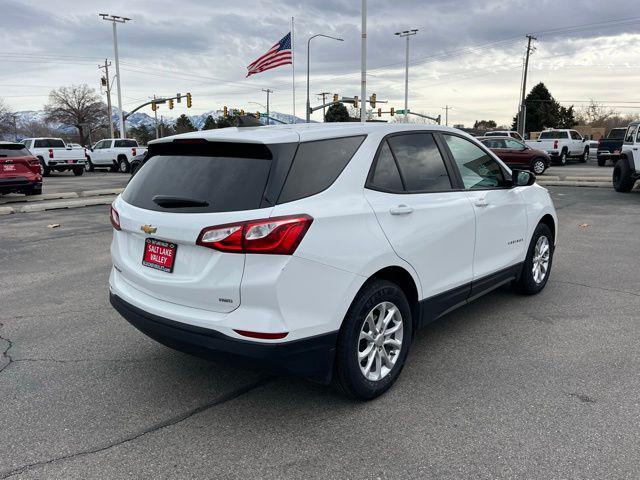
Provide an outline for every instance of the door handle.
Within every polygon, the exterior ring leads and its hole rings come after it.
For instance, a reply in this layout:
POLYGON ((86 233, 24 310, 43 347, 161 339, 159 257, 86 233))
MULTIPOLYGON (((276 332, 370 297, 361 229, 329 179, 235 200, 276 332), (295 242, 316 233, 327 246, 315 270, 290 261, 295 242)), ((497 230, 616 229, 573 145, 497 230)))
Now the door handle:
POLYGON ((636 151, 638 150, 638 147, 634 147, 633 150, 636 151))
POLYGON ((480 198, 476 200, 475 199, 474 205, 477 207, 482 207, 480 208, 486 207, 489 205, 486 200, 485 198, 480 198))
POLYGON ((390 214, 393 215, 405 215, 409 214, 413 212, 413 208, 403 204, 402 204, 390 209, 390 214))

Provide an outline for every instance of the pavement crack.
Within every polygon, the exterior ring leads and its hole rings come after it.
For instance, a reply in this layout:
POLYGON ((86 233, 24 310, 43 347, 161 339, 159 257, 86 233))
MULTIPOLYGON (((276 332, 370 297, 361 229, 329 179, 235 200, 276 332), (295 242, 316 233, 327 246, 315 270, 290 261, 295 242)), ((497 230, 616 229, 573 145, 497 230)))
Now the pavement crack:
POLYGON ((6 479, 13 476, 21 474, 31 469, 38 467, 57 463, 83 456, 99 453, 110 449, 136 440, 146 435, 180 423, 194 416, 207 410, 233 400, 239 397, 265 385, 271 381, 273 377, 262 377, 256 381, 240 387, 230 392, 220 396, 211 401, 163 421, 150 426, 136 433, 131 434, 115 441, 91 448, 66 455, 61 456, 24 465, 5 472, 0 472, 0 479, 6 479))
MULTIPOLYGON (((13 347, 13 342, 8 338, 4 337, 0 334, 0 339, 8 344, 2 353, 2 359, 7 359, 7 363, 0 367, 0 374, 10 365, 14 362, 14 361, 8 351, 13 347)), ((0 323, 0 329, 5 325, 2 323, 0 323)))
POLYGON ((591 285, 572 282, 555 280, 552 282, 557 283, 566 284, 575 286, 579 286, 589 288, 605 291, 629 295, 640 297, 640 293, 631 292, 627 291, 596 286, 591 285))

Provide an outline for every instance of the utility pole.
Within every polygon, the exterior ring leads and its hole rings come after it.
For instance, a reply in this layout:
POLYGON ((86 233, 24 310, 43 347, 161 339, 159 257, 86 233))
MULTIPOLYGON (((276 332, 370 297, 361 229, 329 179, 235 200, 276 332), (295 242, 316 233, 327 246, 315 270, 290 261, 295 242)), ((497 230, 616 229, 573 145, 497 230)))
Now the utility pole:
POLYGON ((113 22, 113 35, 115 59, 116 74, 118 94, 119 121, 120 133, 121 138, 126 138, 125 132, 124 115, 122 109, 122 103, 121 80, 119 68, 119 60, 117 40, 117 23, 121 23, 123 24, 131 20, 130 18, 106 14, 99 14, 104 20, 113 22))
POLYGON ((262 89, 262 91, 266 93, 267 97, 266 106, 266 116, 267 114, 266 124, 269 125, 270 123, 270 93, 273 93, 273 90, 271 90, 267 88, 268 89, 262 89))
POLYGON ((163 137, 164 137, 164 124, 163 117, 161 114, 160 127, 160 136, 163 137))
POLYGON ((109 72, 108 68, 112 64, 106 58, 104 65, 97 66, 100 70, 104 68, 105 72, 105 84, 107 96, 107 108, 109 123, 110 134, 110 138, 114 138, 114 133, 112 115, 111 92, 111 86, 109 76, 109 72))
POLYGON ((367 27, 367 0, 362 0, 361 15, 362 13, 361 28, 361 95, 362 103, 360 117, 361 122, 366 122, 366 75, 366 47, 367 33, 366 35, 367 27))
POLYGON ((448 111, 451 109, 453 109, 453 107, 447 105, 442 109, 445 110, 445 126, 448 126, 448 111))
POLYGON ((405 122, 407 122, 408 118, 409 111, 408 106, 408 89, 409 67, 409 40, 410 36, 416 35, 418 30, 417 29, 414 29, 401 32, 396 32, 395 35, 401 37, 406 37, 406 55, 405 78, 405 101, 404 105, 405 113, 405 122))
MULTIPOLYGON (((157 104, 156 107, 154 109, 155 127, 156 139, 160 138, 159 137, 158 117, 157 114, 157 104)), ((156 100, 156 96, 154 93, 153 99, 154 97, 154 101, 156 100)))
POLYGON ((322 92, 317 94, 315 94, 322 97, 323 111, 323 122, 325 121, 326 113, 326 108, 325 104, 326 100, 325 101, 326 95, 332 95, 332 93, 330 92, 322 92))
POLYGON ((537 41, 537 38, 531 35, 527 35, 527 46, 525 60, 523 79, 521 97, 519 121, 519 132, 524 139, 524 125, 525 121, 524 117, 525 113, 524 106, 525 108, 526 87, 530 54, 533 50, 532 45, 532 41, 537 41))

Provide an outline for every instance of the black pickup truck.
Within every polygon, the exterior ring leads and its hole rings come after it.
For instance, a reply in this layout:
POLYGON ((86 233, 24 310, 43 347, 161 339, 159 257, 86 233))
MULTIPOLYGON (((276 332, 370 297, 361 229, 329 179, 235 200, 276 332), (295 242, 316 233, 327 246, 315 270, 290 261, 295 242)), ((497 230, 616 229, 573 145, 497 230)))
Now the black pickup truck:
POLYGON ((597 159, 598 166, 602 167, 606 165, 607 160, 611 160, 614 165, 619 158, 623 143, 625 134, 627 127, 623 127, 621 128, 615 128, 610 131, 606 138, 601 139, 598 144, 597 159))

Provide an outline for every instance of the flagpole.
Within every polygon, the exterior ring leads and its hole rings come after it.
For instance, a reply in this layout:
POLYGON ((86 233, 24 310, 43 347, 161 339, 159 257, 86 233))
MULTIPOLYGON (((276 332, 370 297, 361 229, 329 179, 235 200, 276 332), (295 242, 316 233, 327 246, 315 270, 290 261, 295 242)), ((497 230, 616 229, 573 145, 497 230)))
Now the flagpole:
POLYGON ((294 40, 295 36, 294 35, 294 18, 292 15, 291 20, 291 42, 292 64, 292 103, 293 109, 294 123, 296 122, 295 118, 296 114, 296 108, 295 85, 295 51, 294 44, 295 46, 294 40))

